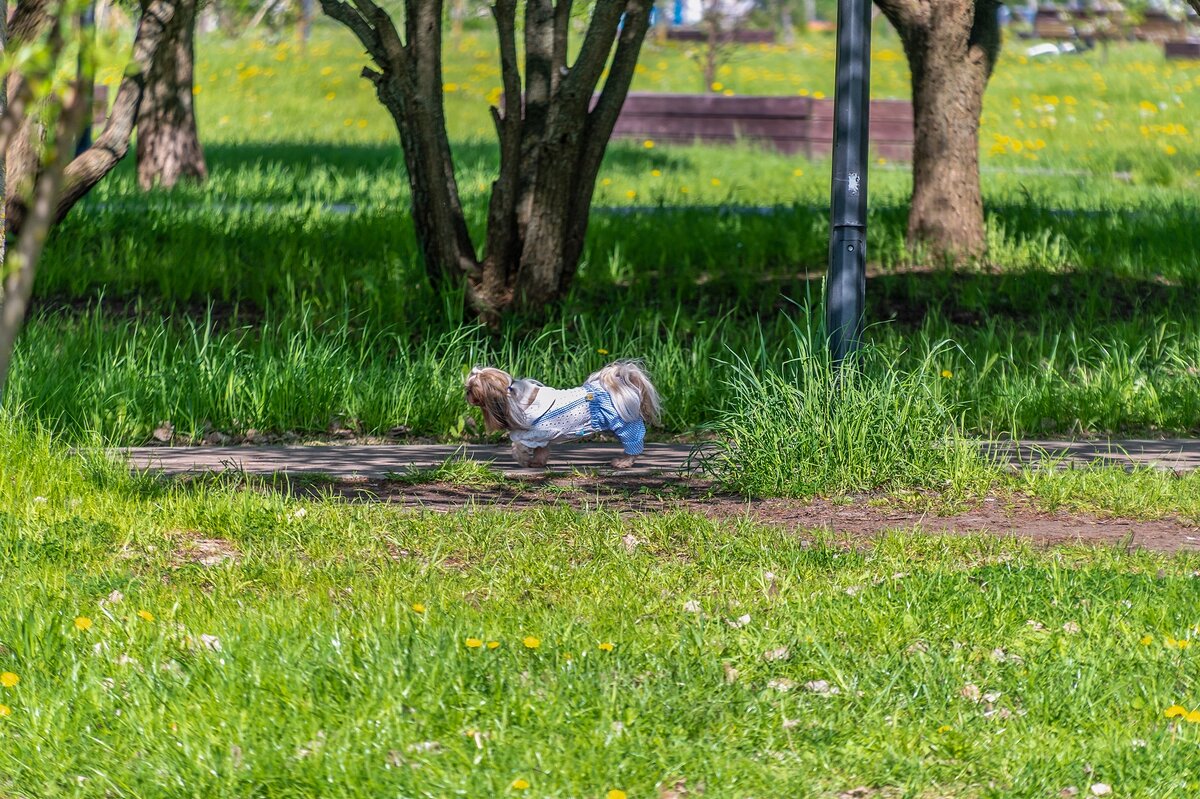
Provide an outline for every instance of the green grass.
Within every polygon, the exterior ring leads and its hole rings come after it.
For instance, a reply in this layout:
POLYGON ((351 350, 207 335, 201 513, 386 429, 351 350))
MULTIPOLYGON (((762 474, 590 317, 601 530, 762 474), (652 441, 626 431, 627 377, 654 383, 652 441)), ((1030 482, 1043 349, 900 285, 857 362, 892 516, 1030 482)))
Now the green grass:
MULTIPOLYGON (((206 431, 320 434, 336 422, 372 435, 404 425, 415 435, 455 440, 473 435, 459 385, 463 368, 486 361, 556 384, 573 384, 608 357, 643 357, 668 398, 664 436, 691 435, 717 422, 735 401, 731 364, 744 359, 778 372, 788 360, 793 318, 820 314, 820 272, 826 258, 828 166, 745 146, 729 149, 614 143, 603 172, 579 279, 564 306, 541 325, 515 320, 497 336, 464 320, 459 296, 434 296, 425 283, 407 214, 408 192, 393 128, 358 72, 363 55, 344 32, 323 24, 306 56, 289 43, 201 41, 197 100, 212 176, 205 187, 141 194, 128 163, 100 185, 50 240, 37 287, 38 305, 21 340, 7 404, 69 440, 140 443, 164 420, 197 439, 206 431)), ((1197 151, 1186 125, 1199 73, 1194 64, 1161 64, 1150 46, 1117 47, 1106 64, 1096 55, 1024 64, 1014 43, 999 66, 988 95, 982 149, 991 256, 981 269, 935 272, 903 246, 909 179, 901 164, 874 164, 872 183, 868 341, 901 374, 953 372, 940 389, 968 434, 1193 433, 1200 430, 1200 284, 1197 151), (1029 136, 1032 146, 992 153, 992 130, 1029 136)), ((448 52, 448 105, 464 200, 475 229, 480 228, 497 155, 482 126, 495 79, 490 40, 474 31, 448 52)), ((830 93, 833 49, 828 37, 809 37, 793 48, 748 48, 720 76, 726 90, 742 93, 830 93)), ((686 91, 692 79, 686 48, 650 43, 637 87, 686 91)), ((906 96, 907 76, 896 40, 882 28, 876 35, 875 89, 878 96, 906 96)))
POLYGON ((643 798, 680 779, 709 796, 829 797, 863 784, 914 796, 1044 796, 1102 781, 1129 797, 1184 796, 1194 792, 1200 725, 1166 719, 1166 708, 1200 706, 1195 649, 1167 645, 1195 637, 1200 590, 1196 559, 1078 548, 1042 552, 1013 541, 894 534, 867 548, 846 548, 837 540, 683 514, 636 517, 559 510, 523 513, 413 514, 378 505, 294 498, 277 491, 243 491, 218 481, 176 485, 132 476, 104 461, 67 457, 46 436, 0 427, 0 604, 0 668, 21 681, 0 691, 0 791, 11 796, 380 796, 508 795, 515 779, 528 780, 530 796, 599 796, 615 788, 643 798), (206 567, 193 556, 198 550, 226 557, 206 567))

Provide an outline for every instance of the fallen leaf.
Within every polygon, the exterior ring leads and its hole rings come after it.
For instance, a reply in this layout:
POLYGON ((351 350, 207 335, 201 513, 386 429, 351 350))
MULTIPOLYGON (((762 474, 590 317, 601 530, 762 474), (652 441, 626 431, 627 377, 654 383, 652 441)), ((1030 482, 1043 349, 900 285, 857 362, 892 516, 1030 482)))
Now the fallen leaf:
POLYGON ((804 688, 808 691, 821 696, 830 696, 840 694, 840 688, 831 684, 825 680, 815 680, 805 683, 804 688))
POLYGON ((726 683, 731 684, 737 681, 740 672, 729 663, 725 662, 723 666, 726 683))
POLYGON ((750 614, 745 614, 734 620, 726 620, 730 627, 737 629, 747 626, 751 622, 751 618, 750 614))
POLYGON ((769 650, 763 653, 763 658, 769 662, 775 662, 789 659, 790 653, 788 647, 780 647, 775 649, 769 650))
POLYGON ((1090 787, 1091 793, 1095 796, 1106 796, 1112 794, 1112 788, 1107 784, 1101 782, 1097 782, 1090 787))

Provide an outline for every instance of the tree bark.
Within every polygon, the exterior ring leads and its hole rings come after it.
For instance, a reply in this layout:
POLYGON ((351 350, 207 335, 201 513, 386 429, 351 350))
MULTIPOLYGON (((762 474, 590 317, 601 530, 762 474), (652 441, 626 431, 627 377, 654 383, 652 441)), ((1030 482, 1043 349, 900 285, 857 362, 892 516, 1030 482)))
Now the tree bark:
POLYGON ((517 40, 517 0, 496 0, 492 9, 499 36, 503 107, 491 109, 500 145, 500 167, 490 197, 484 256, 478 258, 464 219, 445 127, 442 90, 441 38, 442 0, 406 0, 403 40, 387 14, 370 0, 321 0, 324 11, 354 31, 379 69, 364 69, 399 130, 413 196, 413 217, 429 278, 435 287, 447 282, 465 285, 468 304, 485 322, 494 323, 512 307, 536 314, 567 292, 581 256, 595 180, 615 122, 628 90, 647 30, 652 0, 596 0, 587 32, 573 65, 567 59, 571 0, 526 0, 524 20, 525 83, 522 87, 517 40))
POLYGON ((201 183, 208 175, 197 131, 193 94, 194 34, 198 0, 170 0, 176 6, 163 30, 164 42, 157 48, 148 73, 137 119, 137 143, 136 147, 138 182, 141 189, 148 190, 157 184, 169 189, 182 179, 201 183))
POLYGON ((996 0, 875 0, 901 35, 911 72, 914 120, 913 189, 908 226, 909 243, 926 245, 935 257, 952 259, 982 256, 987 247, 979 173, 978 138, 983 96, 1001 46, 996 0))

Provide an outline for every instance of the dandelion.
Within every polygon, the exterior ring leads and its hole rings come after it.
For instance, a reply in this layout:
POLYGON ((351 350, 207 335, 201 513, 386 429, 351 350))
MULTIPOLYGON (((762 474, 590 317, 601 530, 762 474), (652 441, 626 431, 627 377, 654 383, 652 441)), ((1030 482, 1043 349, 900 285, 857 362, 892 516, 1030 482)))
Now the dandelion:
POLYGON ((10 707, 6 705, 0 704, 0 717, 7 717, 11 715, 12 711, 10 707))
POLYGON ((330 76, 333 72, 333 68, 328 66, 321 68, 320 73, 323 76, 330 76))
POLYGON ((495 640, 487 642, 487 649, 492 650, 499 648, 500 642, 495 640))
MULTIPOLYGON (((689 190, 687 186, 681 186, 679 191, 683 194, 685 194, 689 193, 689 190)), ((1196 176, 1200 176, 1200 170, 1199 169, 1196 176)))
POLYGON ((1175 704, 1166 709, 1164 714, 1167 719, 1178 717, 1183 717, 1187 715, 1188 711, 1183 707, 1177 704, 1175 704))
POLYGON ((1146 646, 1150 646, 1153 642, 1153 636, 1148 634, 1143 636, 1140 640, 1141 645, 1146 646))
POLYGON ((353 120, 349 118, 346 118, 343 123, 345 127, 351 127, 353 124, 353 120))
POLYGON ((711 185, 716 186, 720 186, 722 181, 718 178, 714 178, 712 179, 711 180, 711 185))
POLYGON ((938 728, 938 733, 944 733, 952 731, 953 728, 949 725, 943 725, 938 728))
POLYGON ((19 684, 20 680, 19 676, 12 672, 6 671, 0 674, 0 686, 7 688, 12 688, 19 684))
POLYGON ((526 790, 530 787, 530 783, 524 779, 518 778, 511 783, 511 788, 514 790, 526 790))
POLYGON ((940 372, 942 378, 947 379, 951 379, 954 375, 952 371, 948 369, 945 369, 940 372))
POLYGON ((80 616, 75 618, 74 623, 75 628, 80 631, 85 631, 89 629, 94 625, 91 619, 85 616, 80 616))
POLYGON ((603 642, 598 645, 598 647, 601 651, 608 652, 612 652, 614 649, 614 644, 610 642, 603 642))
POLYGON ((651 176, 654 177, 661 177, 662 173, 659 169, 655 169, 651 171, 651 176))
POLYGON ((610 354, 608 350, 603 348, 599 348, 595 351, 599 354, 603 356, 607 356, 610 354))
POLYGON ((820 100, 825 98, 825 94, 821 91, 817 91, 812 94, 814 99, 820 100))
POLYGON ((627 794, 623 790, 617 789, 613 789, 608 791, 606 795, 606 799, 627 799, 627 794))
POLYGON ((325 99, 326 101, 330 101, 334 100, 336 96, 336 92, 330 92, 325 95, 325 99))
POLYGON ((876 162, 880 165, 886 165, 888 161, 885 157, 879 157, 876 162))
POLYGON ((478 648, 484 643, 480 639, 474 638, 467 638, 464 643, 466 647, 471 649, 478 648))
POLYGON ((137 612, 137 616, 145 621, 149 622, 153 622, 155 618, 153 614, 147 610, 142 609, 137 612))
POLYGON ((357 126, 361 129, 366 128, 369 122, 365 119, 358 119, 357 126))
POLYGON ((637 194, 636 190, 630 190, 626 192, 627 198, 631 200, 636 198, 637 194))
POLYGON ((605 178, 601 180, 601 185, 606 187, 611 185, 612 181, 610 178, 605 178))
POLYGON ((1187 722, 1200 724, 1200 709, 1196 710, 1192 710, 1183 717, 1187 722))
POLYGON ((426 608, 423 604, 419 603, 415 603, 410 607, 414 612, 420 614, 425 614, 426 608))
POLYGON ((1176 147, 1172 145, 1166 145, 1164 149, 1165 153, 1169 156, 1175 155, 1178 151, 1176 147))
POLYGON ((536 649, 540 647, 540 641, 538 638, 531 636, 526 636, 523 640, 523 645, 527 648, 532 649, 536 649))
POLYGON ((459 84, 452 82, 446 83, 443 87, 443 91, 447 93, 453 93, 459 91, 459 84))
POLYGON ((643 147, 646 149, 653 149, 655 146, 655 141, 647 139, 643 143, 643 147))
POLYGON ((715 92, 721 92, 724 88, 724 84, 718 81, 711 83, 711 90, 715 92))
POLYGON ((202 86, 198 85, 193 85, 192 92, 194 96, 200 94, 202 90, 202 86))
POLYGON ((798 168, 793 171, 793 177, 802 177, 804 174, 804 170, 799 168, 798 168))

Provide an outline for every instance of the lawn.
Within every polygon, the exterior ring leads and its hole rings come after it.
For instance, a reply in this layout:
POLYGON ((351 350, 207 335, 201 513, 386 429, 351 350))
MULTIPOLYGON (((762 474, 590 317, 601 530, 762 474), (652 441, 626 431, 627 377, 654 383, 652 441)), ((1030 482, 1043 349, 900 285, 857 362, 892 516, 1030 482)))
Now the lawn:
POLYGON ((678 784, 707 797, 1044 797, 1104 782, 1120 797, 1190 796, 1200 789, 1200 689, 1196 677, 1200 559, 1071 547, 1045 552, 1013 540, 895 533, 873 544, 685 513, 638 516, 570 511, 425 513, 292 495, 282 483, 163 482, 129 475, 118 464, 66 455, 45 437, 7 423, 0 432, 0 607, 0 792, 7 796, 401 797, 450 796, 665 797, 678 784))
MULTIPOLYGON (((1069 796, 1182 797, 1200 794, 1200 557, 1082 546, 1047 548, 982 532, 939 537, 904 528, 872 540, 808 531, 755 515, 746 495, 823 496, 840 506, 939 514, 986 502, 1084 525, 1110 517, 1200 519, 1200 478, 1143 470, 997 471, 969 443, 977 435, 1200 432, 1199 148, 1192 137, 1200 64, 1166 64, 1149 45, 1031 63, 1011 41, 987 96, 981 154, 992 252, 987 263, 951 272, 903 249, 908 179, 903 164, 873 164, 868 346, 858 376, 835 378, 822 354, 820 280, 826 254, 828 165, 756 150, 617 143, 605 163, 579 281, 548 320, 513 319, 495 333, 464 319, 460 297, 433 295, 419 267, 395 131, 358 74, 363 58, 346 33, 320 24, 306 54, 289 42, 200 40, 196 95, 212 178, 204 187, 140 194, 129 163, 103 182, 51 237, 0 425, 0 797, 468 797, 942 799, 1069 796), (177 441, 311 439, 347 429, 361 436, 455 440, 481 437, 462 399, 463 370, 483 361, 565 385, 617 355, 645 357, 667 401, 663 437, 717 437, 716 492, 745 513, 707 514, 701 501, 667 514, 575 509, 548 494, 537 510, 426 512, 343 498, 331 486, 229 476, 174 481, 131 473, 99 452, 102 445, 143 443, 170 421, 177 441)), ((497 155, 487 133, 486 99, 496 96, 495 47, 476 30, 451 47, 446 90, 464 200, 478 228, 497 155)), ((722 93, 831 93, 833 40, 814 36, 790 48, 747 48, 718 75, 722 93)), ((635 88, 693 91, 701 74, 682 47, 648 44, 635 88)), ((875 37, 875 96, 905 97, 906 71, 898 43, 881 28, 875 37)), ((490 471, 451 465, 390 485, 401 492, 423 480, 499 482, 490 471)))
MULTIPOLYGON (((408 198, 394 128, 358 73, 363 57, 346 32, 322 24, 305 55, 291 42, 201 40, 196 92, 212 178, 205 186, 144 195, 137 191, 129 163, 103 183, 51 239, 39 279, 37 308, 20 345, 7 405, 70 440, 140 443, 167 420, 184 442, 212 434, 319 437, 332 427, 444 439, 472 435, 474 420, 459 399, 462 369, 487 360, 553 383, 572 383, 611 356, 644 356, 668 396, 663 436, 695 436, 729 410, 738 361, 781 372, 796 352, 796 320, 820 314, 821 274, 826 256, 828 165, 757 150, 615 143, 602 174, 580 279, 563 308, 538 324, 518 319, 496 336, 463 319, 459 297, 435 297, 424 282, 406 209, 408 198)), ((873 165, 868 339, 894 369, 937 377, 964 430, 975 434, 1186 433, 1200 430, 1199 220, 1195 203, 1200 157, 1191 129, 1200 65, 1163 62, 1159 49, 1140 44, 1050 61, 1025 59, 1012 41, 987 94, 981 149, 992 255, 980 267, 948 273, 903 249, 908 177, 902 164, 873 165)), ((481 226, 496 155, 484 120, 497 86, 492 42, 481 28, 449 48, 446 93, 464 200, 476 228, 481 226)), ((833 47, 830 37, 810 37, 792 48, 754 47, 738 53, 720 74, 721 92, 830 93, 833 47)), ((634 88, 693 90, 700 72, 680 46, 649 43, 634 88)), ((897 40, 882 27, 875 36, 874 93, 904 97, 908 80, 897 40)), ((116 80, 115 63, 100 78, 116 80)))

